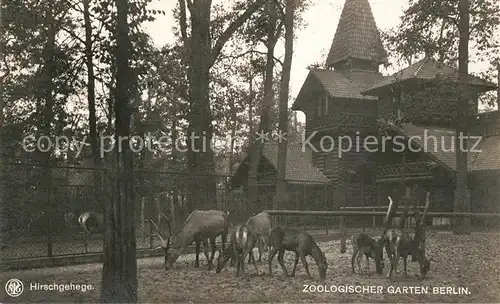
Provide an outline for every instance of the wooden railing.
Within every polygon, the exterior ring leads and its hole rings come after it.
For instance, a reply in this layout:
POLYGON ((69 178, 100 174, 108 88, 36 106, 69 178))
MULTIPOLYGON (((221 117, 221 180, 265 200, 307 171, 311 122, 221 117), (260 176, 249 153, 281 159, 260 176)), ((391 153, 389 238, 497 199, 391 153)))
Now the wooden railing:
MULTIPOLYGON (((316 211, 294 210, 265 210, 262 212, 266 212, 273 216, 323 216, 339 217, 339 224, 340 232, 339 230, 341 252, 345 252, 346 247, 347 231, 346 217, 373 216, 385 216, 388 212, 380 211, 316 211)), ((500 214, 492 213, 479 213, 457 212, 427 212, 427 218, 438 217, 442 217, 451 219, 460 218, 488 218, 496 220, 500 219, 500 214)), ((403 212, 399 210, 395 212, 394 216, 402 216, 403 212)), ((410 212, 409 216, 413 216, 410 212)))
POLYGON ((381 179, 401 177, 433 177, 436 166, 435 162, 414 162, 412 163, 408 163, 404 165, 400 164, 393 165, 379 166, 377 174, 377 179, 381 179))
MULTIPOLYGON (((295 210, 265 210, 262 212, 266 212, 272 215, 291 215, 314 216, 384 216, 388 213, 385 211, 317 211, 295 210)), ((449 218, 458 217, 485 218, 496 218, 500 219, 500 214, 494 213, 479 213, 457 212, 428 212, 427 215, 429 217, 451 217, 449 218)), ((402 211, 397 211, 395 215, 402 215, 402 211)))

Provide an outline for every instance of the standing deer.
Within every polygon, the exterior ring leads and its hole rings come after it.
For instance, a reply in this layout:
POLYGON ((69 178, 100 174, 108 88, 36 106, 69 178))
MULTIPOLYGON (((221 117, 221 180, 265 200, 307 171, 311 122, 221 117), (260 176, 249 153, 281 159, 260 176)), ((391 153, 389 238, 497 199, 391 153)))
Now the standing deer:
MULTIPOLYGON (((165 254, 165 269, 171 269, 173 264, 182 253, 191 243, 196 242, 196 256, 195 267, 199 269, 199 260, 200 246, 203 241, 206 255, 208 260, 208 255, 207 248, 208 244, 207 240, 209 240, 212 246, 212 253, 208 262, 208 269, 212 269, 213 260, 216 249, 215 239, 220 235, 222 239, 222 249, 224 250, 230 224, 227 213, 219 210, 206 210, 208 211, 195 210, 189 215, 180 231, 175 235, 171 241, 172 235, 171 230, 167 237, 163 236, 158 227, 151 221, 156 232, 155 235, 159 237, 162 243, 160 246, 154 249, 164 248, 165 254)), ((170 223, 168 217, 167 222, 170 230, 170 223)))
POLYGON ((328 265, 324 254, 309 233, 290 228, 276 227, 271 230, 270 235, 270 242, 272 249, 270 253, 268 262, 269 266, 269 274, 272 274, 272 261, 275 255, 279 252, 278 256, 278 260, 286 277, 288 273, 284 265, 284 261, 283 261, 285 250, 292 251, 296 254, 294 266, 291 276, 295 276, 296 267, 300 258, 309 277, 312 278, 308 266, 306 259, 308 255, 312 256, 318 266, 320 279, 324 281, 328 265))
POLYGON ((257 235, 253 233, 249 226, 246 224, 241 224, 236 226, 231 236, 230 244, 226 250, 221 250, 219 253, 217 263, 216 273, 220 273, 230 258, 231 259, 235 259, 237 264, 236 277, 239 277, 240 271, 245 277, 245 261, 246 255, 248 255, 255 268, 258 276, 259 272, 254 255, 253 250, 258 240, 257 235))
POLYGON ((375 240, 365 234, 361 233, 362 234, 352 235, 351 242, 353 249, 352 259, 351 260, 352 272, 355 273, 355 258, 357 261, 358 269, 361 269, 360 261, 363 255, 366 257, 366 262, 368 270, 368 275, 370 275, 369 262, 369 258, 374 259, 376 267, 376 273, 380 275, 384 266, 383 261, 383 250, 384 240, 382 236, 379 240, 375 240))
MULTIPOLYGON (((259 255, 258 261, 261 262, 262 260, 262 252, 268 252, 269 242, 269 236, 271 229, 271 215, 265 212, 261 212, 251 217, 247 220, 246 224, 251 231, 256 235, 257 239, 259 255)), ((252 263, 251 262, 250 257, 249 255, 248 264, 252 263)))

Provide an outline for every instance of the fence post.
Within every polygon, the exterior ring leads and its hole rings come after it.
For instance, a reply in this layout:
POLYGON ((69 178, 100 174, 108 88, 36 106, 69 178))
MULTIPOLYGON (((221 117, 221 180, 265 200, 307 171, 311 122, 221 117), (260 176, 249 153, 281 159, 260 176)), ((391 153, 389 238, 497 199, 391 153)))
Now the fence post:
POLYGON ((325 223, 326 223, 325 226, 325 230, 327 236, 328 234, 328 217, 327 217, 325 223))
POLYGON ((54 213, 55 209, 53 205, 54 203, 52 193, 53 189, 52 182, 52 173, 50 170, 49 175, 48 187, 46 189, 49 209, 46 213, 46 217, 48 225, 46 227, 48 232, 47 237, 47 255, 50 259, 53 255, 53 236, 54 230, 53 221, 54 213))
MULTIPOLYGON (((374 216, 372 216, 372 228, 375 228, 376 226, 376 217, 374 216)), ((374 208, 371 210, 375 212, 376 210, 376 208, 374 208)))
POLYGON ((421 227, 421 244, 420 242, 421 249, 423 253, 424 258, 425 257, 426 251, 426 226, 424 222, 421 227))
POLYGON ((144 244, 146 240, 146 233, 145 235, 146 227, 146 223, 145 225, 146 217, 146 198, 144 195, 141 199, 140 222, 141 220, 141 238, 144 244))
POLYGON ((152 223, 150 223, 149 228, 150 228, 149 230, 150 234, 149 241, 149 247, 151 251, 153 248, 153 227, 152 223))
POLYGON ((175 193, 170 193, 168 201, 170 206, 170 217, 171 229, 173 229, 173 231, 176 231, 177 225, 177 212, 175 204, 175 197, 174 199, 175 193))
POLYGON ((345 253, 346 251, 346 235, 345 216, 341 215, 343 216, 340 216, 340 251, 341 253, 345 253))

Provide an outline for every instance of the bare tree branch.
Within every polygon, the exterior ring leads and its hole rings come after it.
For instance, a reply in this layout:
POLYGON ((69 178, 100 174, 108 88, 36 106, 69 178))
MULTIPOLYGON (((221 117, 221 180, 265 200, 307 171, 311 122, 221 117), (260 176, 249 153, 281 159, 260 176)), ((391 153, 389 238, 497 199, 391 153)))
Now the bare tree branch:
POLYGON ((185 0, 187 1, 187 5, 189 10, 192 15, 193 13, 193 5, 192 0, 185 0))
MULTIPOLYGON (((236 18, 220 36, 212 49, 211 55, 211 59, 209 65, 210 67, 214 64, 222 49, 225 44, 238 28, 256 11, 265 4, 268 0, 257 0, 247 8, 246 11, 236 18)), ((189 4, 190 0, 187 0, 189 4)))

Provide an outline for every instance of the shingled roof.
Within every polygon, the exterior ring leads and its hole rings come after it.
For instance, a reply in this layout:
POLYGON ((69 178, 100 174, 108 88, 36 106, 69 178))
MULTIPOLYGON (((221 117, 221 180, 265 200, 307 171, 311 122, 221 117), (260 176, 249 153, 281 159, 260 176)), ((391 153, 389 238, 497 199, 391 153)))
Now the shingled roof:
MULTIPOLYGON (((456 171, 456 153, 451 142, 455 140, 455 131, 452 129, 428 126, 424 127, 406 123, 396 130, 408 137, 413 136, 413 142, 417 144, 424 152, 429 153, 432 158, 450 171, 456 171)), ((489 170, 500 170, 500 135, 481 137, 478 145, 474 147, 477 141, 476 139, 470 139, 468 143, 468 149, 475 150, 468 153, 468 167, 469 171, 489 170)))
MULTIPOLYGON (((388 77, 383 80, 373 85, 361 93, 364 95, 370 95, 379 96, 387 93, 390 89, 391 85, 398 82, 403 83, 410 81, 421 80, 435 80, 438 76, 451 82, 458 82, 458 70, 454 68, 438 62, 429 57, 427 57, 388 77)), ((482 79, 476 76, 470 75, 470 84, 477 87, 484 87, 488 90, 495 89, 496 85, 495 84, 482 79)))
POLYGON ((311 69, 292 107, 293 110, 299 110, 301 106, 310 101, 309 99, 308 92, 310 88, 314 87, 313 82, 317 81, 326 92, 333 98, 340 98, 363 99, 375 100, 379 98, 361 94, 362 91, 371 85, 384 79, 383 75, 377 72, 367 71, 340 71, 316 69, 311 69))
MULTIPOLYGON (((329 179, 318 169, 313 164, 307 152, 303 152, 301 144, 289 144, 287 146, 286 175, 285 179, 290 184, 297 183, 320 184, 330 183, 329 179)), ((267 160, 276 170, 278 165, 278 144, 273 142, 265 143, 263 149, 261 156, 267 160)), ((248 165, 248 155, 245 159, 235 171, 234 177, 241 176, 243 166, 247 171, 248 165)))
POLYGON ((338 25, 326 62, 326 66, 331 66, 337 63, 350 58, 360 59, 373 61, 380 64, 387 62, 387 55, 382 43, 378 29, 368 0, 346 0, 344 5, 338 25))
MULTIPOLYGON (((309 158, 308 153, 302 151, 302 144, 287 144, 286 176, 285 179, 290 183, 299 183, 303 182, 314 183, 330 183, 329 179, 318 169, 313 164, 309 158)), ((262 156, 265 157, 276 169, 278 164, 278 143, 266 143, 264 146, 262 156)))

